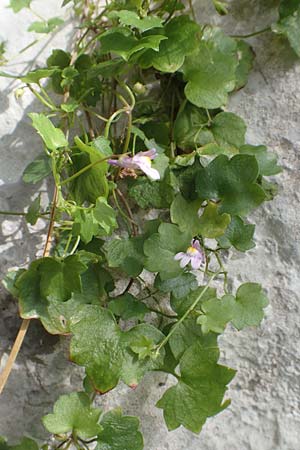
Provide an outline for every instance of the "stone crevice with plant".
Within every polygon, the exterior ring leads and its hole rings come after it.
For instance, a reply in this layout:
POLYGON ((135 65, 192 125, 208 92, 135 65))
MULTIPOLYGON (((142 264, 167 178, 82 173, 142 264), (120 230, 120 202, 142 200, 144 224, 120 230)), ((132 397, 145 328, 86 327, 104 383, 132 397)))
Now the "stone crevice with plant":
MULTIPOLYGON (((5 368, 0 376, 0 391, 4 387, 31 320, 39 319, 49 334, 69 336, 71 361, 85 368, 82 391, 60 396, 51 411, 41 421, 52 436, 42 448, 67 450, 71 445, 84 450, 97 443, 97 450, 139 450, 144 448, 138 418, 124 415, 118 408, 105 413, 94 405, 95 397, 104 395, 122 382, 134 390, 147 372, 158 371, 168 374, 173 382, 155 406, 162 409, 167 428, 173 430, 181 426, 198 434, 208 418, 224 410, 231 402, 223 397, 236 371, 219 363, 218 338, 229 324, 237 330, 259 325, 268 302, 262 286, 252 281, 246 282, 233 292, 229 289, 226 262, 231 252, 246 252, 254 247, 255 224, 249 222, 248 214, 276 194, 276 186, 270 177, 280 172, 276 156, 263 145, 251 145, 245 142, 246 125, 242 118, 226 109, 229 95, 244 87, 252 68, 254 53, 242 36, 228 36, 220 28, 196 22, 192 3, 175 0, 154 1, 132 0, 107 1, 103 7, 97 0, 64 0, 63 6, 74 8, 76 28, 72 51, 54 49, 45 65, 20 76, 3 71, 0 75, 20 80, 18 95, 28 88, 41 103, 43 112, 29 114, 33 127, 41 137, 41 153, 24 170, 23 181, 37 185, 47 176, 53 179, 53 199, 47 208, 42 207, 39 193, 23 216, 33 226, 40 217, 49 223, 43 256, 31 262, 28 267, 9 272, 4 281, 6 288, 18 301, 22 325, 5 368)), ((278 21, 261 31, 280 33, 300 56, 300 1, 279 1, 278 21)), ((30 32, 46 36, 62 24, 61 18, 43 19, 40 15, 29 27, 30 32)), ((27 437, 14 447, 2 439, 0 449, 37 450, 41 444, 27 437)), ((10 6, 16 13, 26 8, 34 13, 30 0, 10 0, 10 6)), ((219 14, 230 14, 230 5, 212 0, 219 14)), ((0 62, 6 63, 5 46, 0 44, 0 62)))

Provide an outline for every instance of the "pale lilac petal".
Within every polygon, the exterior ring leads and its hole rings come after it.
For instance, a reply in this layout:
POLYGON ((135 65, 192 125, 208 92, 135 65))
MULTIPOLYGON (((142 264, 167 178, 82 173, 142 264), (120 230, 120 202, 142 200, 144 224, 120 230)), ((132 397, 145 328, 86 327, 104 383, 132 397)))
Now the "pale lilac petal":
POLYGON ((140 168, 151 180, 155 181, 160 179, 160 175, 158 171, 155 169, 148 166, 144 166, 143 164, 143 168, 141 165, 140 168))
POLYGON ((151 160, 155 159, 156 156, 157 158, 157 150, 154 148, 153 148, 149 150, 144 152, 140 152, 136 155, 144 156, 150 158, 151 160))
POLYGON ((195 256, 191 257, 191 265, 194 270, 198 270, 200 267, 203 261, 202 256, 200 253, 197 253, 195 256))
POLYGON ((194 240, 192 243, 192 247, 194 248, 201 253, 202 253, 202 250, 200 244, 198 240, 194 240))
POLYGON ((111 165, 118 166, 122 166, 122 163, 118 160, 117 160, 110 159, 106 161, 111 165))
POLYGON ((174 257, 175 260, 179 260, 183 258, 185 255, 185 253, 184 252, 180 252, 178 253, 174 256, 174 257))
POLYGON ((189 263, 191 259, 191 257, 185 254, 181 259, 180 263, 180 267, 182 268, 186 267, 189 263))

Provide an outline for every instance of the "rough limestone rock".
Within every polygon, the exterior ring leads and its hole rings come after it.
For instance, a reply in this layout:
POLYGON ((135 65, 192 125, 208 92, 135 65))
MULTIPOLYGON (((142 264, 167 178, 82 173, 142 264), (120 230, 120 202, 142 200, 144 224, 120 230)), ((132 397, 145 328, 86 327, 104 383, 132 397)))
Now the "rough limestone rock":
MULTIPOLYGON (((148 375, 134 392, 122 385, 112 393, 99 399, 99 403, 105 408, 120 404, 126 412, 140 416, 147 450, 298 450, 300 439, 300 346, 299 294, 300 238, 299 192, 300 148, 299 106, 300 102, 300 65, 286 42, 277 36, 267 33, 250 40, 257 56, 247 87, 232 96, 228 109, 241 115, 248 125, 248 142, 254 144, 265 143, 278 154, 284 171, 276 178, 279 184, 279 195, 275 200, 256 212, 253 216, 257 224, 256 247, 246 255, 231 254, 228 263, 231 276, 230 281, 234 287, 248 280, 262 283, 269 295, 270 305, 266 311, 266 318, 259 329, 249 329, 239 333, 229 328, 220 342, 223 362, 238 370, 238 374, 232 383, 228 394, 233 402, 225 412, 209 420, 199 437, 181 428, 168 434, 160 412, 154 405, 171 381, 161 374, 148 375)), ((0 432, 14 442, 24 434, 39 438, 46 435, 38 418, 49 411, 59 394, 81 389, 82 370, 67 361, 67 347, 57 338, 46 334, 38 323, 32 323, 25 342, 6 388, 0 400, 0 432)), ((22 170, 40 150, 40 140, 30 127, 27 113, 41 108, 27 91, 19 102, 14 97, 15 83, 0 78, 1 95, 0 100, 0 209, 18 211, 30 203, 35 188, 21 183, 22 170)), ((27 263, 41 250, 46 225, 40 222, 33 228, 17 216, 1 217, 0 238, 0 265, 1 277, 10 266, 27 263)), ((215 24, 221 23, 232 34, 246 34, 260 29, 271 23, 276 16, 273 0, 232 0, 232 16, 221 18, 215 15, 208 0, 196 0, 195 6, 198 19, 202 22, 212 17, 215 24)), ((13 55, 33 39, 25 31, 31 18, 26 11, 16 15, 6 8, 7 0, 2 0, 0 8, 0 36, 8 41, 9 54, 13 55)), ((4 364, 20 323, 15 302, 2 289, 1 294, 0 344, 1 368, 4 364)), ((37 62, 43 61, 51 49, 70 42, 70 25, 67 20, 64 29, 49 42, 46 40, 39 44, 37 62)), ((34 1, 36 9, 42 11, 44 16, 51 17, 58 11, 61 0, 34 1)), ((36 46, 17 59, 18 64, 10 67, 11 71, 27 70, 23 60, 30 61, 37 53, 36 46)), ((41 184, 40 189, 45 200, 51 193, 51 185, 41 184)))

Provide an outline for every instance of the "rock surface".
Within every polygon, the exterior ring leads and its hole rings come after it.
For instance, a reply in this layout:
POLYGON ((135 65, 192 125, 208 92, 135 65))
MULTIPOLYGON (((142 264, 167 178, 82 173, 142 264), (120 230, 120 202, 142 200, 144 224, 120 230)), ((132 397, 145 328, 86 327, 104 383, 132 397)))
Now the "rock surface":
MULTIPOLYGON (((168 434, 160 412, 154 405, 165 389, 166 377, 160 374, 148 375, 134 392, 122 386, 112 393, 100 399, 104 408, 120 404, 126 412, 140 416, 145 439, 145 450, 260 450, 298 450, 300 439, 300 324, 299 315, 300 217, 299 210, 300 130, 299 115, 300 93, 300 65, 287 43, 270 33, 250 40, 257 56, 254 69, 246 87, 232 97, 228 109, 241 115, 248 125, 248 142, 254 144, 265 143, 278 154, 284 170, 277 178, 279 185, 279 196, 252 216, 257 224, 256 247, 247 256, 234 254, 228 262, 230 281, 234 287, 248 280, 262 283, 267 290, 270 301, 265 320, 260 328, 238 332, 228 329, 220 342, 223 362, 239 371, 228 392, 233 402, 225 412, 209 420, 199 437, 181 428, 168 434)), ((49 411, 59 394, 81 388, 81 369, 68 362, 66 350, 58 338, 47 335, 38 323, 32 323, 14 369, 0 401, 0 432, 14 442, 24 434, 42 438, 45 432, 39 420, 41 416, 49 411)), ((27 92, 18 102, 12 93, 17 84, 0 78, 1 95, 0 100, 0 210, 20 211, 29 204, 36 189, 22 183, 21 175, 24 168, 40 150, 40 140, 28 125, 27 113, 40 108, 27 92)), ((21 218, 1 216, 0 239, 0 264, 1 276, 13 265, 27 263, 40 249, 43 242, 44 223, 39 223, 34 227, 28 226, 21 218)), ((208 1, 195 1, 196 13, 199 21, 205 21, 210 16, 216 24, 221 23, 233 34, 246 34, 263 28, 274 20, 273 0, 232 0, 232 17, 220 18, 214 14, 208 1)), ((13 55, 31 41, 26 31, 29 21, 29 14, 25 12, 15 15, 5 7, 7 2, 3 1, 0 7, 0 36, 8 41, 9 54, 13 55)), ((14 301, 1 290, 0 345, 1 367, 3 367, 20 323, 14 301)), ((64 29, 43 49, 44 43, 40 44, 37 61, 43 61, 52 48, 70 41, 70 27, 67 21, 64 29)), ((59 9, 60 0, 33 3, 45 16, 52 17, 59 9)), ((51 190, 51 186, 41 185, 40 189, 45 199, 51 190)), ((9 68, 16 72, 25 68, 19 57, 17 65, 9 68)), ((35 47, 23 55, 30 61, 37 52, 35 47)))

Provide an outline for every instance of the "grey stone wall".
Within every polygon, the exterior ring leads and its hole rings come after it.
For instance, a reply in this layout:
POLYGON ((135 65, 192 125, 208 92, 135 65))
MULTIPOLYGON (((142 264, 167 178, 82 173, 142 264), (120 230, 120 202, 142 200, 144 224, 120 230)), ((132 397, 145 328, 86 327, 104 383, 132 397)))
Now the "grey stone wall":
MULTIPOLYGON (((231 276, 230 281, 234 287, 248 280, 262 283, 268 293, 270 301, 265 320, 260 328, 237 332, 229 328, 220 342, 223 362, 238 370, 238 374, 228 391, 233 403, 226 411, 207 422, 200 436, 195 436, 181 428, 168 434, 160 412, 153 406, 166 388, 160 384, 170 381, 160 374, 148 375, 134 392, 123 386, 99 400, 104 408, 120 404, 126 413, 136 414, 141 417, 146 450, 298 450, 300 446, 300 332, 299 303, 300 281, 299 273, 300 261, 299 247, 300 233, 299 155, 300 147, 300 65, 287 44, 278 37, 268 33, 251 41, 257 55, 254 70, 246 87, 232 96, 228 109, 241 115, 248 125, 248 141, 253 144, 265 143, 278 154, 284 170, 277 178, 279 185, 279 197, 254 213, 253 218, 257 224, 256 247, 248 255, 232 254, 228 265, 231 276)), ((47 335, 38 323, 32 323, 25 342, 6 388, 0 400, 0 433, 15 441, 24 434, 43 438, 44 431, 39 422, 40 416, 48 412, 59 394, 80 388, 81 370, 67 361, 65 348, 58 338, 47 335)), ((13 97, 16 84, 0 78, 0 210, 18 210, 29 204, 35 189, 22 183, 20 178, 23 169, 39 151, 40 141, 28 124, 27 113, 40 108, 28 92, 18 101, 13 97)), ((34 227, 28 226, 21 218, 1 216, 0 237, 0 270, 2 276, 10 266, 25 264, 41 249, 45 224, 40 222, 34 227)), ((199 21, 205 21, 209 15, 217 25, 220 21, 231 33, 244 34, 263 28, 274 19, 273 0, 232 0, 232 17, 219 19, 213 12, 208 1, 194 1, 199 21)), ((15 16, 6 8, 7 0, 2 0, 0 7, 0 36, 8 40, 10 55, 30 42, 26 31, 29 15, 25 12, 15 16)), ((1 367, 3 367, 20 322, 14 301, 1 290, 0 345, 1 367)), ((37 60, 42 61, 52 48, 68 43, 70 39, 70 26, 66 20, 66 26, 52 41, 39 44, 40 51, 37 60)), ((34 1, 35 7, 51 18, 59 8, 60 0, 34 1)), ((37 52, 35 48, 16 60, 19 64, 10 66, 11 71, 17 72, 27 67, 21 60, 30 61, 37 52)), ((51 186, 40 185, 44 198, 51 194, 51 186)))

